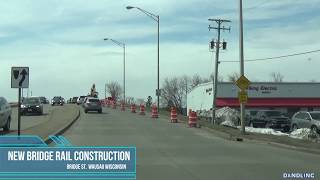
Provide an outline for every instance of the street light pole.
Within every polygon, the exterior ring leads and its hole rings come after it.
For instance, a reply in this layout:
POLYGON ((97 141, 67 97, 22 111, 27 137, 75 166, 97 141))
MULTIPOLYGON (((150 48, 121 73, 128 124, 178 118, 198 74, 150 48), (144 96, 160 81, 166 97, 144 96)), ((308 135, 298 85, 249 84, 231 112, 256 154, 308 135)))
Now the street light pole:
POLYGON ((120 42, 113 39, 105 38, 104 39, 105 41, 109 40, 121 47, 123 48, 123 100, 125 104, 125 96, 126 98, 125 93, 125 88, 126 90, 125 85, 125 43, 120 42))
MULTIPOLYGON (((243 76, 244 74, 244 60, 243 43, 243 23, 242 6, 242 0, 239 0, 239 22, 240 20, 239 27, 239 50, 240 68, 240 76, 243 76)), ((245 133, 245 126, 244 122, 245 116, 245 104, 241 102, 240 105, 240 113, 241 127, 241 131, 244 135, 245 133)))
POLYGON ((157 48, 158 52, 157 53, 157 88, 158 92, 157 97, 157 107, 160 108, 159 103, 159 99, 160 93, 159 95, 160 91, 159 86, 159 80, 160 82, 159 77, 159 22, 160 18, 159 20, 159 15, 157 16, 158 22, 157 20, 158 24, 157 22, 158 26, 158 35, 157 44, 158 42, 157 48))
POLYGON ((159 83, 160 79, 159 72, 159 65, 160 67, 159 60, 160 56, 159 51, 160 51, 159 42, 160 38, 159 40, 160 32, 159 33, 160 24, 160 19, 159 15, 156 15, 152 13, 138 7, 128 6, 125 8, 129 10, 135 8, 139 10, 151 18, 155 21, 157 22, 157 53, 157 88, 156 92, 157 100, 157 106, 159 109, 159 98, 161 94, 160 91, 159 83))

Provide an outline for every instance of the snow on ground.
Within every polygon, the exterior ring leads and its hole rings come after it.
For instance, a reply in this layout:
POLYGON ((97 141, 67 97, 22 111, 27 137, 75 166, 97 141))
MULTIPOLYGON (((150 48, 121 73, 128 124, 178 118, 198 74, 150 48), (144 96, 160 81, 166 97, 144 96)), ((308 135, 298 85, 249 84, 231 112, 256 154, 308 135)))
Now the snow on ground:
POLYGON ((239 112, 237 110, 229 108, 230 107, 225 107, 218 109, 216 112, 216 123, 228 126, 236 127, 234 126, 238 125, 239 116, 239 112))
POLYGON ((302 129, 298 129, 294 131, 292 131, 289 135, 289 137, 299 139, 308 139, 309 135, 311 134, 311 130, 307 128, 300 128, 302 129))
MULTIPOLYGON (((273 129, 269 128, 259 128, 249 127, 245 127, 246 132, 249 132, 263 134, 269 134, 281 136, 288 136, 288 134, 286 133, 282 133, 281 131, 277 131, 273 129)), ((242 127, 238 126, 239 129, 242 127)))

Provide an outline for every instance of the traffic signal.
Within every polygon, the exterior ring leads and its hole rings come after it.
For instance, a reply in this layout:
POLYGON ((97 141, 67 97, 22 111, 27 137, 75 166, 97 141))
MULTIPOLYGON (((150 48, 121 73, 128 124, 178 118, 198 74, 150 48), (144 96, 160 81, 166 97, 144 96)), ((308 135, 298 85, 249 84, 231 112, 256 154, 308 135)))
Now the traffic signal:
POLYGON ((227 46, 227 42, 223 42, 222 45, 223 50, 225 50, 227 46))
POLYGON ((210 49, 214 49, 214 45, 215 43, 213 39, 210 43, 210 49))

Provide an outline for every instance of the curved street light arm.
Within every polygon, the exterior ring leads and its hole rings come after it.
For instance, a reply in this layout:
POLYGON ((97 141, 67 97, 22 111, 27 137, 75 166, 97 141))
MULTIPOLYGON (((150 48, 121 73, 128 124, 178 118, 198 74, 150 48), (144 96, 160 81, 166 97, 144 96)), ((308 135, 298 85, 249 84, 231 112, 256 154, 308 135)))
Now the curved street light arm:
POLYGON ((151 18, 157 22, 159 22, 159 16, 154 14, 150 12, 145 10, 138 7, 128 6, 127 8, 128 10, 131 9, 135 8, 139 10, 151 18))
POLYGON ((126 46, 125 45, 125 43, 120 42, 113 39, 107 38, 103 39, 105 40, 109 40, 122 47, 126 46))

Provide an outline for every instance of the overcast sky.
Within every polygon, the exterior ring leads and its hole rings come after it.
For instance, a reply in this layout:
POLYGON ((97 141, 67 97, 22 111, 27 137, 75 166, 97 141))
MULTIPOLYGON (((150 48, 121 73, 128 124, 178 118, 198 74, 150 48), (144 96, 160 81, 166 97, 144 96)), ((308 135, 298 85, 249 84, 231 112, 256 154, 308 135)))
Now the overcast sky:
MULTIPOLYGON (((221 37, 228 42, 228 50, 221 52, 219 60, 239 60, 239 41, 238 0, 154 0, 118 1, 103 0, 11 0, 1 2, 0 29, 0 86, 0 96, 4 96, 10 101, 14 101, 17 97, 17 89, 10 89, 11 66, 30 66, 30 85, 33 95, 45 96, 51 98, 56 95, 60 95, 66 98, 87 94, 92 84, 96 84, 100 97, 104 97, 104 84, 111 81, 118 81, 122 86, 123 74, 123 61, 122 48, 108 41, 102 41, 107 37, 126 43, 126 95, 145 99, 148 95, 155 96, 157 73, 157 23, 137 9, 126 10, 126 5, 137 6, 160 16, 160 81, 167 77, 198 74, 207 78, 214 69, 213 64, 214 54, 208 50, 208 42, 218 34, 213 31, 208 31, 208 18, 217 18, 228 19, 233 22, 224 25, 231 28, 231 32, 222 32, 221 37)), ((283 55, 320 49, 320 0, 244 0, 244 53, 245 59, 253 59, 283 55)), ((306 81, 315 80, 319 81, 320 53, 302 55, 275 61, 249 62, 245 63, 245 73, 250 80, 269 81, 271 72, 281 72, 284 76, 286 81, 306 81)), ((239 71, 239 63, 221 63, 219 67, 219 74, 226 79, 227 75, 239 71)))

